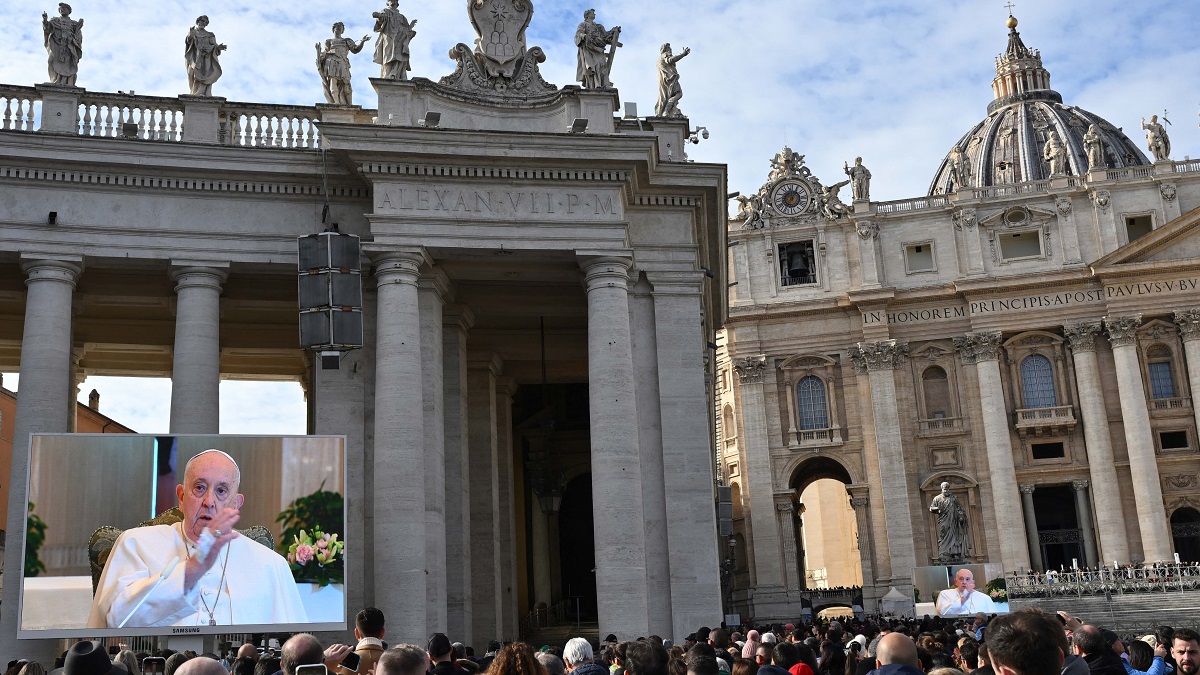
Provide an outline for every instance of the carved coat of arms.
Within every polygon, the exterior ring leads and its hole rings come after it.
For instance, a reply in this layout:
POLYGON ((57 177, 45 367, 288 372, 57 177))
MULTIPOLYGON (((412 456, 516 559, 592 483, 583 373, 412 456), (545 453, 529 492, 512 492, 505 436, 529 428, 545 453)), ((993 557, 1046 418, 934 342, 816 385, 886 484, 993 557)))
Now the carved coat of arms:
POLYGON ((526 52, 526 41, 525 32, 532 19, 533 9, 531 0, 468 0, 470 19, 478 35, 475 51, 489 77, 499 77, 511 78, 526 52))

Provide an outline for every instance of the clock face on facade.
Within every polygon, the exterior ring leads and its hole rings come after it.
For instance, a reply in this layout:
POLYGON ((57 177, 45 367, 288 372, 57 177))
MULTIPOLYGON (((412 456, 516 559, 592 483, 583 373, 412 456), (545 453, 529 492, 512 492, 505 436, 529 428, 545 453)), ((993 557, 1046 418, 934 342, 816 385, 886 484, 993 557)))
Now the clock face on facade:
POLYGON ((772 204, 777 211, 784 215, 795 215, 804 211, 810 203, 810 197, 808 189, 804 183, 797 181, 785 181, 776 187, 772 196, 772 204))

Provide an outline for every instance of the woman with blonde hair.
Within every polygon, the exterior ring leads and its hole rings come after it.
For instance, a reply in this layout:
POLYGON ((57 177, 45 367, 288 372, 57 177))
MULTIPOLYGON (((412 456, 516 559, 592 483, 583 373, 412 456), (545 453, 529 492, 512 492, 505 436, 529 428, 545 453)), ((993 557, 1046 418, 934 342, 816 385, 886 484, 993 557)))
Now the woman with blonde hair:
POLYGON ((141 672, 140 665, 136 656, 131 650, 126 649, 119 652, 114 661, 125 666, 128 671, 131 675, 135 675, 141 672))
POLYGON ((515 642, 503 646, 485 672, 489 675, 548 675, 546 669, 537 659, 531 646, 525 643, 515 642))

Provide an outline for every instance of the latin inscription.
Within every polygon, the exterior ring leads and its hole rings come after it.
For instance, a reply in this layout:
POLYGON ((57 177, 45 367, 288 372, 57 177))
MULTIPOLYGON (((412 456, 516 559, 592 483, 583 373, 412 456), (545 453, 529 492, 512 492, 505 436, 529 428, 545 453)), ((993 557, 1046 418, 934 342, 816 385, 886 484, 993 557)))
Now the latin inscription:
POLYGON ((959 318, 965 318, 967 314, 967 308, 963 306, 946 306, 948 307, 892 312, 886 312, 882 310, 875 310, 863 312, 863 325, 892 324, 902 324, 944 320, 959 318))
POLYGON ((1108 298, 1154 295, 1182 292, 1193 292, 1200 289, 1200 278, 1183 278, 1176 280, 1111 285, 1105 288, 1106 294, 1108 298))
POLYGON ((381 186, 376 189, 376 213, 391 214, 396 213, 469 214, 502 217, 521 217, 538 216, 549 218, 574 216, 592 218, 619 217, 616 195, 591 192, 470 190, 381 186))

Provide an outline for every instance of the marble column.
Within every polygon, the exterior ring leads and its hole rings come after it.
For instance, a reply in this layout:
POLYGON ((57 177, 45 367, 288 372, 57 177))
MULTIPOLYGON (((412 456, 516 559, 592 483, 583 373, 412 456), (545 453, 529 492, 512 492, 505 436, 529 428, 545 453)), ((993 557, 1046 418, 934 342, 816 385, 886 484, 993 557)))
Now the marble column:
POLYGON ((424 431, 426 602, 426 622, 428 631, 445 632, 447 625, 446 537, 445 452, 443 333, 443 306, 450 293, 449 280, 443 271, 435 267, 424 274, 419 283, 420 327, 420 341, 422 364, 421 384, 423 401, 424 431))
POLYGON ((175 434, 219 434, 220 333, 220 296, 227 273, 227 264, 224 268, 217 266, 179 266, 172 269, 171 276, 176 283, 176 311, 170 418, 170 433, 175 434))
MULTIPOLYGON (((872 532, 886 532, 886 515, 882 500, 883 478, 877 459, 879 455, 878 444, 875 435, 874 416, 872 410, 870 381, 865 362, 851 358, 851 362, 855 376, 855 385, 858 414, 858 422, 856 426, 861 434, 864 456, 867 460, 864 467, 867 481, 866 491, 876 496, 875 501, 868 501, 865 507, 872 532)), ((890 555, 886 534, 873 538, 872 545, 874 577, 877 583, 884 583, 893 576, 890 564, 890 555)), ((880 597, 887 592, 889 586, 885 584, 879 591, 880 597)))
POLYGON ((746 478, 743 482, 744 496, 749 505, 748 517, 750 540, 754 553, 753 582, 755 593, 783 592, 784 588, 784 572, 779 533, 775 520, 773 497, 774 478, 771 470, 763 379, 767 365, 765 355, 733 358, 733 367, 738 376, 740 388, 739 412, 742 419, 739 441, 746 459, 746 478))
POLYGON ((1197 430, 1200 431, 1200 307, 1178 310, 1174 313, 1176 323, 1179 327, 1184 348, 1188 377, 1189 389, 1197 430))
POLYGON ((795 518, 795 505, 792 501, 791 493, 776 495, 775 510, 778 522, 777 526, 780 534, 784 563, 784 585, 787 590, 792 591, 800 590, 803 586, 800 577, 799 568, 800 564, 797 559, 797 548, 795 518))
MULTIPOLYGON (((912 570, 916 565, 916 557, 910 498, 910 487, 904 460, 904 449, 896 400, 895 373, 907 351, 907 346, 891 339, 875 342, 864 342, 851 349, 851 358, 857 368, 865 368, 868 376, 880 473, 883 477, 882 492, 886 522, 886 534, 890 555, 893 580, 911 579, 912 570)), ((912 581, 900 583, 909 586, 912 581)))
POLYGON ((720 553, 716 538, 692 536, 697 532, 716 532, 717 525, 714 510, 713 440, 709 416, 713 408, 705 375, 707 341, 703 320, 702 297, 703 271, 646 273, 653 288, 653 332, 655 336, 657 386, 661 423, 662 460, 655 462, 655 475, 662 487, 653 492, 662 500, 655 508, 665 517, 669 563, 670 580, 667 630, 677 636, 692 632, 693 626, 718 625, 722 617, 721 598, 711 591, 720 586, 720 553))
POLYGON ((501 638, 501 576, 499 496, 496 381, 502 369, 502 363, 495 354, 471 354, 468 371, 468 405, 469 495, 472 551, 470 582, 473 602, 472 631, 475 642, 481 644, 501 638))
POLYGON ((531 512, 531 561, 533 573, 534 601, 535 607, 544 603, 548 608, 552 603, 550 573, 550 555, 549 546, 548 515, 541 511, 540 503, 533 505, 531 512))
POLYGON ((1001 562, 1006 572, 1029 569, 1031 555, 1038 559, 1035 528, 1035 539, 1026 546, 1022 536, 1022 514, 1019 502, 1010 429, 1010 418, 1006 405, 999 361, 1001 357, 1001 332, 996 331, 972 333, 953 339, 965 364, 975 364, 978 378, 981 409, 991 491, 1001 562))
POLYGON ((1045 569, 1041 554, 1040 541, 1036 519, 1036 514, 1033 499, 1033 493, 1036 487, 1035 485, 1021 485, 1019 489, 1021 494, 1024 525, 1027 545, 1031 560, 1032 568, 1040 571, 1045 569))
POLYGON ((595 549, 599 628, 601 634, 612 633, 624 641, 648 634, 648 621, 645 532, 641 472, 629 469, 640 466, 638 435, 630 431, 630 423, 638 417, 630 328, 629 275, 630 259, 622 257, 587 257, 579 261, 584 272, 588 309, 588 360, 591 460, 595 522, 595 549))
POLYGON ((1072 483, 1079 526, 1082 532, 1086 565, 1092 567, 1098 564, 1097 550, 1090 505, 1087 490, 1090 483, 1086 480, 1076 480, 1072 483))
POLYGON ((0 649, 11 658, 30 658, 48 664, 58 655, 57 640, 16 641, 21 583, 16 582, 23 563, 24 549, 19 545, 25 531, 27 512, 27 474, 29 470, 29 434, 42 432, 65 433, 68 429, 68 389, 72 344, 72 303, 75 286, 82 269, 82 259, 54 260, 26 257, 21 265, 26 277, 25 313, 20 358, 20 378, 13 431, 10 489, 6 528, 9 544, 4 551, 4 569, 10 570, 11 582, 4 584, 3 605, 8 609, 0 613, 0 649))
POLYGON ((1099 560, 1129 562, 1129 548, 1126 525, 1115 466, 1103 384, 1100 376, 1094 341, 1101 331, 1100 321, 1095 320, 1064 326, 1063 332, 1069 340, 1075 370, 1092 493, 1094 498, 1096 529, 1099 542, 1099 560))
POLYGON ((444 452, 446 548, 447 634, 467 644, 473 644, 472 636, 471 549, 469 486, 469 467, 467 401, 467 334, 474 324, 474 315, 466 305, 448 305, 443 308, 443 349, 442 356, 444 408, 444 452))
POLYGON ((503 377, 497 380, 496 399, 496 424, 498 467, 498 485, 499 547, 501 587, 500 639, 510 641, 519 638, 518 621, 516 550, 515 489, 514 472, 512 406, 517 387, 513 378, 503 377))
POLYGON ((420 304, 418 286, 421 267, 430 261, 423 250, 382 252, 375 259, 377 311, 374 430, 373 503, 374 526, 375 604, 388 618, 389 638, 394 641, 421 644, 427 637, 427 598, 425 544, 425 469, 424 392, 419 384, 423 375, 420 304))
POLYGON ((865 589, 874 585, 875 574, 872 549, 874 539, 871 527, 869 507, 869 489, 865 486, 855 486, 846 488, 849 494, 850 504, 854 510, 856 519, 858 542, 860 553, 862 576, 862 585, 865 589))
POLYGON ((1138 522, 1140 528, 1144 562, 1173 561, 1171 531, 1167 522, 1141 367, 1137 349, 1137 330, 1141 324, 1141 315, 1115 317, 1105 317, 1104 321, 1112 345, 1117 377, 1117 381, 1138 522))

